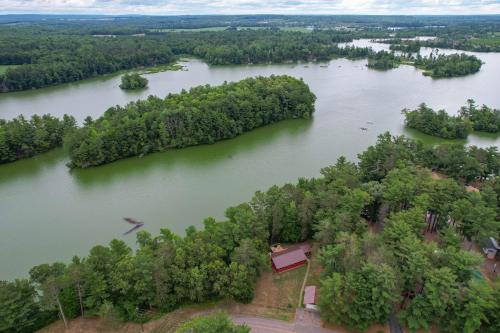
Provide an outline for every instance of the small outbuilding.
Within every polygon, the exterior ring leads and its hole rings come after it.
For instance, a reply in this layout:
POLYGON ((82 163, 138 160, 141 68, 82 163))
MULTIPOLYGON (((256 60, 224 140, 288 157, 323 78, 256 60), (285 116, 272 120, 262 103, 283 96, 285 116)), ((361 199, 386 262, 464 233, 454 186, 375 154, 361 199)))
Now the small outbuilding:
POLYGON ((277 272, 283 272, 303 265, 307 263, 307 256, 309 256, 311 252, 311 246, 307 243, 300 243, 285 249, 280 248, 280 250, 275 252, 270 252, 270 255, 273 269, 277 272))
POLYGON ((317 290, 316 286, 306 286, 304 290, 304 297, 303 302, 304 306, 308 309, 316 309, 317 294, 317 290))
POLYGON ((500 246, 495 238, 491 237, 489 237, 482 242, 482 248, 484 253, 487 257, 489 259, 493 259, 497 258, 497 260, 500 256, 500 246))

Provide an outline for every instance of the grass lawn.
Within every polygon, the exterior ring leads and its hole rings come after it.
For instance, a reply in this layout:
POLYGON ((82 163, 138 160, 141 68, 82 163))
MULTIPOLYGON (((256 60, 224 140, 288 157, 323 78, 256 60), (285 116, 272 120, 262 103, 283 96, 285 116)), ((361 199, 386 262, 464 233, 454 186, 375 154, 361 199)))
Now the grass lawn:
POLYGON ((247 305, 238 305, 238 311, 249 315, 261 316, 284 320, 290 320, 294 318, 296 307, 299 299, 301 286, 306 272, 305 265, 283 273, 267 272, 262 274, 257 283, 255 291, 255 296, 252 302, 247 305))
POLYGON ((0 65, 0 75, 4 73, 5 73, 5 71, 9 68, 13 68, 19 66, 17 65, 0 65))
POLYGON ((318 254, 319 248, 319 244, 317 243, 313 243, 312 246, 312 254, 310 260, 310 269, 307 281, 306 282, 306 286, 310 286, 311 285, 315 286, 320 287, 320 279, 323 269, 319 261, 318 254))

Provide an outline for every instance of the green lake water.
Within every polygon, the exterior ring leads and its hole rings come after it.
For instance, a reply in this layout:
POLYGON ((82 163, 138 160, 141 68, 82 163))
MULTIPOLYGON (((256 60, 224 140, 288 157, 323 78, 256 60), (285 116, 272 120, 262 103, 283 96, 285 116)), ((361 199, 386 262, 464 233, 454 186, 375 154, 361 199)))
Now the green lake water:
MULTIPOLYGON (((49 113, 59 116, 65 113, 73 114, 80 122, 88 115, 98 117, 110 106, 125 103, 151 94, 161 96, 202 84, 219 84, 225 81, 236 81, 250 76, 282 74, 303 78, 317 96, 316 111, 312 120, 293 120, 258 129, 234 139, 207 146, 200 146, 149 155, 142 158, 131 158, 93 169, 69 171, 64 164, 69 160, 61 149, 34 158, 0 166, 0 280, 25 276, 33 265, 46 262, 67 261, 75 254, 85 255, 93 245, 107 243, 114 238, 125 239, 131 246, 135 240, 135 235, 122 236, 129 226, 122 217, 132 217, 145 222, 145 229, 153 233, 164 227, 182 234, 189 225, 201 226, 205 217, 223 218, 225 208, 250 199, 255 190, 266 190, 270 185, 294 182, 300 176, 318 176, 320 168, 335 162, 341 154, 356 160, 356 154, 375 142, 377 135, 386 131, 418 137, 428 143, 438 143, 436 139, 404 129, 401 109, 425 102, 435 108, 445 108, 454 113, 469 98, 496 108, 500 108, 500 54, 478 54, 485 63, 479 73, 466 77, 438 80, 423 76, 420 71, 407 65, 384 73, 366 68, 366 60, 352 61, 341 59, 322 64, 231 66, 210 66, 194 59, 184 63, 187 71, 165 72, 146 75, 149 80, 149 88, 140 92, 128 93, 118 88, 119 76, 109 76, 41 90, 0 95, 0 118, 8 119, 16 116, 49 113)), ((473 134, 466 143, 487 146, 500 144, 499 136, 473 134)))

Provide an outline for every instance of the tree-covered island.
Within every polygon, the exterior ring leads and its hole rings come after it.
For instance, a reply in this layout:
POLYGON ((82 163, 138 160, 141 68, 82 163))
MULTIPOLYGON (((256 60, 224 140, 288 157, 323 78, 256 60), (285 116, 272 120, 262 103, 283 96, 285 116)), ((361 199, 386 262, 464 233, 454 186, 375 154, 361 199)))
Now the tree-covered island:
POLYGON ((85 168, 111 162, 120 159, 173 148, 178 148, 202 144, 209 144, 225 139, 229 139, 256 128, 286 119, 309 118, 314 111, 315 96, 302 80, 283 75, 279 76, 250 78, 234 83, 228 83, 214 87, 209 85, 196 87, 178 94, 170 94, 164 99, 151 96, 147 99, 131 103, 124 107, 119 106, 108 109, 103 116, 95 120, 87 119, 84 126, 73 133, 66 141, 71 160, 70 167, 85 168))
POLYGON ((436 111, 429 107, 423 102, 417 109, 411 110, 405 109, 401 111, 405 117, 405 126, 418 130, 426 134, 447 139, 465 139, 472 130, 485 132, 496 133, 500 132, 500 110, 491 108, 485 105, 479 108, 476 105, 474 100, 468 99, 467 106, 463 106, 458 112, 456 116, 449 115, 445 110, 440 110, 436 111))
POLYGON ((422 57, 419 53, 415 56, 411 53, 398 56, 394 50, 391 52, 386 51, 372 52, 368 55, 368 62, 367 66, 374 69, 387 70, 395 68, 402 64, 412 65, 423 70, 423 75, 430 76, 434 78, 446 78, 463 76, 475 73, 479 71, 482 65, 482 61, 473 55, 457 54, 446 55, 437 53, 432 53, 426 57, 422 57))
POLYGON ((128 74, 129 73, 125 74, 121 77, 121 84, 118 86, 122 89, 127 90, 133 90, 146 88, 148 84, 148 80, 140 75, 141 74, 136 73, 128 74))

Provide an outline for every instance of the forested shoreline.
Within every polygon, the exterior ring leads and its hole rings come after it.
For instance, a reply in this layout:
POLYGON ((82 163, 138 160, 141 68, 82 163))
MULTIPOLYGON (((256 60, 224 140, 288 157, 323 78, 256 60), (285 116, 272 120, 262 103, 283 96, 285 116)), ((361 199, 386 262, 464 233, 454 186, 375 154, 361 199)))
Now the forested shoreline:
POLYGON ((44 38, 29 36, 17 36, 8 34, 0 39, 2 46, 0 53, 0 65, 18 65, 7 69, 5 73, 0 75, 0 92, 4 92, 34 89, 64 83, 77 81, 100 75, 112 73, 122 70, 131 69, 143 66, 152 66, 171 63, 175 60, 174 55, 169 47, 159 40, 128 37, 120 38, 100 38, 76 36, 48 36, 44 38))
POLYGON ((75 131, 77 127, 75 118, 65 114, 61 120, 48 114, 41 116, 35 115, 29 120, 25 119, 22 115, 8 121, 0 119, 0 164, 11 162, 21 159, 28 158, 48 151, 54 148, 62 146, 64 137, 75 131))
POLYGON ((405 116, 405 126, 416 129, 426 134, 448 139, 466 139, 469 134, 473 131, 495 133, 500 133, 500 110, 490 108, 485 105, 478 108, 474 100, 470 99, 467 102, 467 106, 463 106, 458 112, 457 116, 451 116, 444 110, 435 111, 423 102, 417 109, 411 110, 405 109, 401 111, 405 116))
POLYGON ((152 96, 147 99, 133 102, 124 107, 117 106, 109 109, 99 118, 95 120, 87 118, 83 127, 72 133, 65 141, 70 157, 70 167, 84 168, 107 163, 127 157, 142 155, 171 148, 179 148, 202 144, 209 144, 222 140, 232 138, 250 130, 286 119, 309 118, 314 111, 315 96, 302 80, 283 75, 277 76, 250 78, 234 83, 226 83, 220 86, 201 86, 176 94, 170 94, 164 99, 152 96))
POLYGON ((255 193, 251 201, 226 209, 224 221, 206 218, 203 229, 187 228, 185 237, 180 237, 163 228, 157 237, 143 231, 137 233, 138 248, 135 252, 121 240, 112 240, 108 246, 95 245, 84 258, 74 257, 70 264, 59 263, 37 265, 30 270, 30 278, 0 283, 0 326, 9 332, 34 330, 58 317, 68 320, 77 316, 113 316, 125 320, 146 321, 150 311, 168 312, 183 304, 210 300, 231 299, 246 303, 252 300, 256 279, 269 264, 266 254, 269 245, 277 242, 288 243, 313 239, 320 244, 320 261, 324 269, 321 278, 319 305, 323 319, 361 330, 375 323, 385 323, 392 309, 400 307, 398 316, 411 331, 437 326, 444 332, 456 332, 466 326, 468 332, 496 333, 500 327, 497 315, 499 309, 500 285, 475 278, 473 273, 481 261, 480 257, 460 248, 461 237, 477 242, 484 237, 499 234, 500 156, 496 147, 484 149, 459 145, 426 146, 402 136, 394 137, 387 133, 379 136, 377 143, 358 155, 359 163, 351 163, 341 156, 336 164, 322 169, 320 178, 299 178, 297 183, 271 187, 267 191, 255 193), (464 182, 482 179, 479 192, 465 192, 464 182), (427 229, 439 233, 438 242, 424 242, 422 232, 427 229), (370 223, 385 223, 382 233, 372 233, 367 230, 370 223), (442 180, 432 179, 429 168, 436 169, 450 177, 442 180))
POLYGON ((129 104, 123 107, 118 106, 110 108, 99 118, 94 120, 87 116, 82 127, 77 127, 75 119, 71 116, 66 115, 60 120, 49 115, 34 116, 28 121, 22 115, 10 121, 0 120, 0 164, 30 157, 64 145, 67 149, 71 160, 68 166, 82 168, 103 164, 127 157, 142 155, 171 148, 179 148, 202 144, 209 144, 225 139, 229 139, 256 128, 287 119, 308 118, 312 116, 316 97, 302 80, 283 75, 277 76, 250 78, 234 83, 226 83, 220 86, 201 86, 176 94, 170 94, 164 99, 153 96, 129 104))
MULTIPOLYGON (((0 43, 3 47, 0 51, 0 66, 7 66, 4 73, 0 73, 0 92, 7 92, 34 89, 81 80, 122 70, 171 64, 182 56, 190 56, 199 58, 211 65, 255 64, 285 63, 303 61, 327 61, 339 57, 351 59, 368 58, 369 67, 380 69, 394 68, 406 59, 392 57, 388 62, 387 54, 374 52, 371 48, 347 47, 340 47, 339 43, 351 42, 358 38, 382 37, 387 38, 391 36, 389 31, 382 31, 368 27, 356 29, 314 29, 302 31, 292 31, 275 28, 261 29, 239 29, 232 27, 218 31, 172 31, 162 32, 162 29, 146 29, 144 33, 128 35, 122 33, 112 34, 95 34, 91 35, 78 33, 68 28, 47 28, 37 33, 26 27, 22 29, 11 29, 0 26, 0 43)), ((452 77, 465 75, 477 72, 481 66, 481 61, 472 55, 448 56, 440 55, 435 57, 418 57, 410 62, 433 77, 452 77)), ((421 41, 412 43, 398 39, 398 35, 406 32, 399 32, 393 39, 401 44, 391 45, 391 50, 409 53, 419 49, 421 41)))

